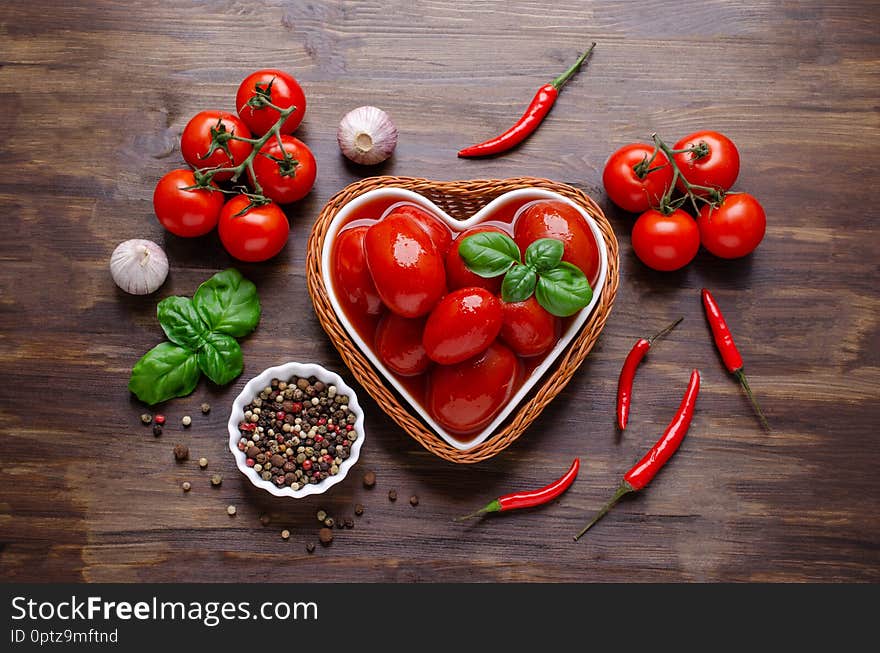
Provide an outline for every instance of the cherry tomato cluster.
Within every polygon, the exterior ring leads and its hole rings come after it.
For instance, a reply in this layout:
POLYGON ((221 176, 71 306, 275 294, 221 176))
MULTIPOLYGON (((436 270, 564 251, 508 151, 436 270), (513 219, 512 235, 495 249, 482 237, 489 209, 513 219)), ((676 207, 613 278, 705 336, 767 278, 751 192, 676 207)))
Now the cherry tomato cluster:
POLYGON ((181 137, 181 153, 189 168, 174 169, 159 180, 153 195, 154 210, 161 224, 170 232, 180 237, 195 237, 205 235, 217 227, 222 244, 233 257, 248 262, 264 261, 278 254, 288 240, 289 222, 279 205, 301 200, 310 192, 316 177, 316 161, 310 149, 301 141, 290 135, 301 123, 306 109, 306 99, 300 86, 292 76, 280 70, 266 69, 253 72, 241 82, 236 95, 237 114, 215 110, 200 111, 186 124, 181 137))
POLYGON ((471 235, 493 231, 511 236, 523 255, 534 241, 549 237, 563 242, 563 260, 580 268, 593 286, 599 271, 599 249, 591 231, 577 210, 561 201, 541 200, 525 204, 512 222, 477 226, 454 235, 443 221, 418 206, 404 203, 391 207, 380 220, 357 220, 337 234, 332 255, 333 286, 346 314, 385 366, 421 394, 425 408, 448 432, 469 434, 487 426, 522 384, 527 368, 549 352, 559 339, 564 321, 544 309, 532 294, 525 301, 506 303, 501 297, 501 277, 485 278, 468 269, 459 253, 459 245, 471 235))
POLYGON ((701 244, 715 256, 730 259, 746 256, 756 248, 763 238, 766 227, 766 217, 763 208, 753 196, 740 192, 729 192, 738 177, 741 160, 735 144, 722 133, 707 130, 697 132, 681 139, 671 148, 655 135, 653 144, 637 143, 624 146, 610 156, 603 173, 603 184, 610 199, 624 210, 640 214, 633 228, 632 241, 634 251, 643 263, 655 270, 670 271, 684 267, 695 257, 701 244), (685 211, 685 205, 693 208, 695 217, 685 211))

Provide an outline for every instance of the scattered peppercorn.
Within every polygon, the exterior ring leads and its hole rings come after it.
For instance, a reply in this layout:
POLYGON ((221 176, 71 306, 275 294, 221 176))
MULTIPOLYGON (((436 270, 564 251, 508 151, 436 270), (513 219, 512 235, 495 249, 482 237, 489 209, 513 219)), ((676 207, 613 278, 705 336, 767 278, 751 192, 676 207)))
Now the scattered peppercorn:
POLYGON ((331 517, 326 517, 324 521, 323 520, 324 525, 328 528, 332 528, 334 526, 335 520, 331 517))
POLYGON ((325 510, 318 510, 316 515, 319 522, 324 522, 327 518, 328 516, 325 510))
POLYGON ((372 471, 367 471, 364 475, 363 480, 363 484, 365 488, 371 488, 375 486, 376 480, 376 474, 372 471))
POLYGON ((222 482, 222 476, 219 474, 213 474, 210 480, 212 486, 220 486, 222 482))
POLYGON ((389 491, 388 495, 388 499, 393 502, 397 500, 397 491, 393 489, 389 491))
POLYGON ((157 414, 154 419, 155 419, 155 423, 159 425, 164 425, 166 420, 165 416, 162 414, 157 414))
POLYGON ((200 468, 205 469, 208 465, 208 459, 204 457, 201 457, 198 462, 200 468))
POLYGON ((344 524, 345 528, 352 529, 354 526, 354 519, 350 517, 347 517, 344 522, 344 524))
POLYGON ((267 514, 262 514, 260 517, 260 521, 263 526, 266 526, 270 524, 271 520, 270 516, 267 514))
POLYGON ((312 542, 310 542, 306 544, 306 551, 310 554, 314 553, 315 548, 315 544, 312 542))
POLYGON ((162 426, 158 423, 154 423, 152 429, 153 435, 157 437, 161 436, 163 432, 162 426))
POLYGON ((140 418, 141 422, 146 425, 149 425, 152 421, 152 417, 149 413, 145 413, 140 416, 140 418))
POLYGON ((275 378, 258 393, 244 409, 238 426, 240 435, 236 448, 245 453, 246 463, 261 479, 279 487, 287 486, 294 490, 298 490, 310 484, 317 484, 332 476, 339 474, 341 464, 350 457, 352 444, 358 437, 357 431, 342 428, 353 425, 357 418, 348 408, 349 397, 335 393, 331 397, 327 386, 315 377, 303 378, 295 376, 286 381, 275 378))
POLYGON ((181 418, 181 422, 184 427, 188 427, 192 424, 192 419, 190 415, 185 415, 181 418))
POLYGON ((191 486, 190 482, 186 481, 182 483, 182 488, 184 492, 189 492, 191 488, 191 486))
POLYGON ((188 447, 182 444, 178 443, 173 446, 173 454, 176 461, 182 462, 188 459, 189 455, 189 451, 188 447))
POLYGON ((200 407, 202 414, 206 414, 210 413, 211 408, 210 404, 206 403, 202 403, 200 407))
POLYGON ((355 505, 355 510, 354 508, 355 515, 360 516, 364 513, 364 506, 359 503, 355 505))
POLYGON ((227 507, 227 511, 228 515, 233 516, 235 515, 237 511, 235 506, 234 505, 230 505, 228 506, 227 507))
POLYGON ((409 501, 412 506, 417 506, 419 502, 419 500, 417 495, 412 495, 414 496, 411 496, 409 501))
POLYGON ((321 528, 319 531, 319 539, 322 545, 329 546, 332 542, 334 537, 333 532, 330 528, 321 528))
POLYGON ((286 529, 281 531, 281 535, 282 539, 287 540, 289 539, 290 535, 290 531, 286 529))

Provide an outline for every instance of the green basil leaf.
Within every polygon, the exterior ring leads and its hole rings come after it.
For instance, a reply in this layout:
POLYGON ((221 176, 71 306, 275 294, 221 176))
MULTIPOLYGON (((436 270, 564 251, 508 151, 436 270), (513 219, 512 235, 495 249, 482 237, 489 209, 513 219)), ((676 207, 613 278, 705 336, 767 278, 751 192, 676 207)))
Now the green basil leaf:
POLYGON ((197 354, 198 366, 212 382, 218 385, 225 385, 240 375, 243 369, 243 356, 239 344, 230 336, 220 333, 209 333, 205 345, 197 354))
POLYGON ((508 272, 503 280, 501 291, 502 300, 507 303, 512 303, 524 301, 532 294, 535 289, 537 280, 537 276, 534 269, 526 265, 519 264, 515 264, 508 272))
POLYGON ((150 405, 156 404, 172 398, 189 395, 195 388, 200 377, 199 368, 196 361, 196 354, 184 348, 169 342, 163 342, 146 353, 133 367, 128 387, 140 400, 150 405))
POLYGON ((520 262, 520 251, 514 240, 505 234, 493 232, 483 232, 464 238, 460 244, 458 251, 467 268, 479 276, 486 278, 496 277, 505 273, 515 264, 520 262))
POLYGON ((564 253, 564 246, 561 240, 553 238, 543 238, 534 241, 528 247, 525 253, 525 262, 541 273, 557 267, 561 261, 564 253))
POLYGON ((204 343, 208 330, 196 311, 191 300, 185 297, 173 296, 161 300, 157 307, 157 314, 160 324, 168 339, 174 343, 192 351, 198 351, 204 343))
POLYGON ((193 303, 198 314, 211 331, 222 333, 235 337, 242 337, 254 330, 260 320, 261 308, 255 285, 243 277, 238 270, 231 268, 216 274, 199 286, 193 298, 193 303))
POLYGON ((559 266, 542 274, 538 280, 535 292, 536 299, 540 305, 552 314, 561 317, 566 317, 575 313, 589 304, 592 298, 592 290, 583 272, 575 266, 563 261, 559 266))

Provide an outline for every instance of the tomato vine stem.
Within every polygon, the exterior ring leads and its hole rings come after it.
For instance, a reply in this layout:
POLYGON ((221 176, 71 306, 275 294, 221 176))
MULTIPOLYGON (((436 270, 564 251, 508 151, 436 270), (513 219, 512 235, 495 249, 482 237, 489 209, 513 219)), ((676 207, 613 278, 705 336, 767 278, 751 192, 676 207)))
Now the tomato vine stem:
POLYGON ((660 200, 660 211, 667 215, 682 206, 689 199, 695 211, 699 213, 697 200, 716 207, 723 199, 724 193, 716 188, 694 184, 688 181, 681 171, 673 155, 693 152, 699 157, 708 155, 708 146, 704 143, 700 143, 695 146, 678 150, 673 150, 654 132, 651 137, 656 147, 651 159, 652 160, 660 150, 666 155, 673 170, 673 177, 668 188, 660 200), (685 195, 675 200, 672 199, 679 180, 685 188, 685 195), (704 191, 708 197, 703 196, 693 191, 704 191))
POLYGON ((206 157, 213 153, 218 147, 223 147, 228 140, 236 140, 246 142, 252 145, 252 150, 246 159, 236 166, 229 167, 199 168, 194 173, 196 184, 193 188, 220 190, 211 186, 212 179, 219 173, 232 173, 231 181, 235 183, 246 169, 249 173, 254 189, 254 193, 242 193, 251 201, 248 205, 239 215, 246 213, 250 208, 268 203, 270 200, 263 194, 263 190, 256 177, 253 165, 253 161, 261 149, 270 138, 276 138, 284 155, 284 161, 289 164, 293 160, 283 147, 280 129, 289 116, 296 111, 297 107, 293 106, 286 108, 279 107, 266 99, 261 97, 260 106, 273 109, 279 113, 279 118, 271 128, 262 136, 258 138, 249 138, 236 135, 230 132, 223 132, 224 137, 223 144, 212 144, 211 150, 206 157))

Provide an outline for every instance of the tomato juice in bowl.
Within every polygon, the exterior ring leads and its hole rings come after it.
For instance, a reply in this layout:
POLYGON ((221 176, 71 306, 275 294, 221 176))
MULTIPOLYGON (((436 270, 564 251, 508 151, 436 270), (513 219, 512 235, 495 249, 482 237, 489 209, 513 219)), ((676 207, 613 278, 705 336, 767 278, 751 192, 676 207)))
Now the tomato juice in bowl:
MULTIPOLYGON (((537 188, 526 188, 505 193, 462 221, 451 217, 424 196, 402 188, 388 187, 363 193, 343 206, 331 221, 321 250, 323 275, 331 306, 354 343, 436 434, 456 449, 467 450, 486 440, 511 413, 571 342, 597 305, 608 268, 606 245, 597 225, 584 209, 556 192, 537 188), (537 203, 549 201, 564 204, 561 211, 569 213, 595 257, 589 274, 593 293, 589 305, 569 317, 553 319, 555 345, 540 355, 532 355, 528 347, 522 348, 523 356, 512 353, 511 342, 519 349, 519 340, 500 334, 484 352, 467 361, 447 367, 430 361, 428 370, 415 352, 419 329, 391 330, 393 337, 383 336, 382 343, 392 342, 393 355, 377 350, 377 334, 388 330, 389 311, 374 284, 370 289, 371 273, 363 258, 355 258, 370 226, 393 214, 410 211, 411 206, 428 214, 454 237, 477 226, 516 237, 518 220, 537 203), (456 394, 455 388, 469 379, 470 370, 486 383, 486 393, 471 391, 456 394)), ((392 302, 420 293, 419 269, 412 273, 377 277, 391 279, 396 295, 385 288, 385 300, 392 302)), ((398 246, 404 258, 411 241, 430 249, 421 233, 413 233, 411 238, 378 240, 371 246, 392 250, 398 246)), ((441 237, 443 260, 454 261, 456 241, 446 242, 441 237)), ((538 307, 522 306, 524 316, 512 316, 514 327, 538 307)), ((477 301, 485 292, 473 291, 463 301, 477 301)), ((481 287, 491 287, 498 279, 482 279, 481 287)), ((398 320, 427 320, 428 314, 398 320)), ((447 321, 448 331, 455 331, 455 321, 447 321)), ((426 283, 433 286, 437 276, 432 274, 426 283)), ((439 303, 448 296, 445 290, 441 299, 430 298, 439 303)), ((489 330, 486 342, 493 338, 494 330, 489 330)), ((434 224, 435 237, 440 232, 434 224)))

